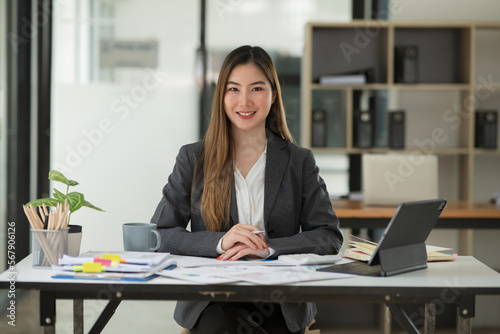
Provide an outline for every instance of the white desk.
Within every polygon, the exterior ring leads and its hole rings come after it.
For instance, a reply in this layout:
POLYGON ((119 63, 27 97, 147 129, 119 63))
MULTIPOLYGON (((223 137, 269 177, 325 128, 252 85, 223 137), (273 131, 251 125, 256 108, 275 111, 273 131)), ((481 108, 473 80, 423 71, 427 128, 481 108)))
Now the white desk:
MULTIPOLYGON (((55 324, 55 299, 75 299, 75 333, 83 333, 83 299, 110 299, 108 304, 90 332, 100 332, 122 300, 199 300, 222 301, 268 301, 285 300, 289 302, 307 301, 324 302, 346 302, 351 301, 377 303, 385 303, 406 332, 415 332, 416 328, 398 304, 407 303, 425 303, 428 317, 425 322, 425 330, 430 333, 434 332, 435 306, 441 304, 455 304, 458 308, 459 314, 458 333, 466 333, 470 331, 470 319, 475 316, 475 295, 500 295, 500 274, 480 262, 472 257, 459 257, 455 262, 429 263, 429 269, 388 277, 369 277, 359 276, 354 278, 281 285, 255 285, 242 283, 217 285, 204 285, 160 277, 146 282, 110 281, 64 279, 53 279, 51 270, 32 269, 30 255, 16 266, 16 289, 32 289, 39 290, 41 300, 40 321, 46 332, 54 332, 55 324)), ((13 271, 6 271, 0 275, 0 289, 8 289, 13 271)))

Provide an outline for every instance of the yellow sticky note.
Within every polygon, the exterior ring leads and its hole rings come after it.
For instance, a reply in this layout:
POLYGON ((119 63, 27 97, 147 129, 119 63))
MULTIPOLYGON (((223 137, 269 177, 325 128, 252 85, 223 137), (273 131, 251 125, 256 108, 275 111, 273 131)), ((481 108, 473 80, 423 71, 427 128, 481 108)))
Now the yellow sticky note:
POLYGON ((118 262, 119 264, 120 260, 120 255, 116 254, 103 254, 102 258, 104 259, 108 259, 114 262, 118 262))
POLYGON ((101 263, 87 262, 83 264, 83 270, 81 271, 88 273, 95 273, 100 272, 102 271, 102 267, 101 263))

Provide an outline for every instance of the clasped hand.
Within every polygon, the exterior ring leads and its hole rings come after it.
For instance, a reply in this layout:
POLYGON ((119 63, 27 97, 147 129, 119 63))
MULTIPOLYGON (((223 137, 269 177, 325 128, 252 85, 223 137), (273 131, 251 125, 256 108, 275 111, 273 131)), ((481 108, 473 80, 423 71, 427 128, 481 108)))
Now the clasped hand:
POLYGON ((224 236, 222 240, 221 247, 224 252, 221 256, 218 257, 219 260, 236 260, 244 256, 260 258, 266 258, 270 253, 268 249, 268 246, 262 234, 256 234, 252 232, 259 230, 254 225, 238 224, 232 227, 224 236))

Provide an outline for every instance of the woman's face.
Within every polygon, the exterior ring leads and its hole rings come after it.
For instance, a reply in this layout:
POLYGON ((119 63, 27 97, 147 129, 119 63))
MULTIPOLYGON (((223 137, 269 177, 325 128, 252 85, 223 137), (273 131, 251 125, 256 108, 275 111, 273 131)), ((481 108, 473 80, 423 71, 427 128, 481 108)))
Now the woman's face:
POLYGON ((236 65, 230 74, 225 88, 224 101, 224 106, 227 117, 230 119, 234 130, 238 129, 242 131, 247 131, 265 128, 265 121, 275 97, 271 86, 262 70, 254 63, 236 65))

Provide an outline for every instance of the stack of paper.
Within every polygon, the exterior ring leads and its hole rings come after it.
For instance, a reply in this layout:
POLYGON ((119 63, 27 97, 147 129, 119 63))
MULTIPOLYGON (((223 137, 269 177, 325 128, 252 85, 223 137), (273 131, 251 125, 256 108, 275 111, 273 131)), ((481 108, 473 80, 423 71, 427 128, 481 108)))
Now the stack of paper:
MULTIPOLYGON (((352 236, 353 240, 349 241, 349 248, 345 249, 343 256, 349 258, 362 261, 369 261, 378 244, 358 237, 352 236)), ((450 254, 442 253, 443 251, 450 250, 450 248, 426 245, 427 254, 428 262, 443 261, 452 261, 456 259, 457 254, 450 254)))
POLYGON ((335 279, 351 277, 353 275, 315 271, 315 267, 309 266, 299 266, 279 260, 225 261, 220 261, 215 259, 173 255, 176 262, 177 266, 174 270, 164 270, 158 273, 159 275, 171 278, 206 284, 216 284, 236 282, 244 282, 256 284, 284 284, 298 282, 335 279))
POLYGON ((329 264, 333 264, 343 259, 340 255, 320 255, 312 253, 306 253, 302 254, 292 254, 280 255, 277 260, 296 265, 314 265, 329 264))
POLYGON ((59 278, 77 278, 100 279, 120 279, 143 280, 153 278, 160 271, 175 265, 175 261, 169 253, 133 252, 89 252, 76 257, 65 255, 59 261, 59 265, 51 267, 58 272, 52 277, 59 278))

